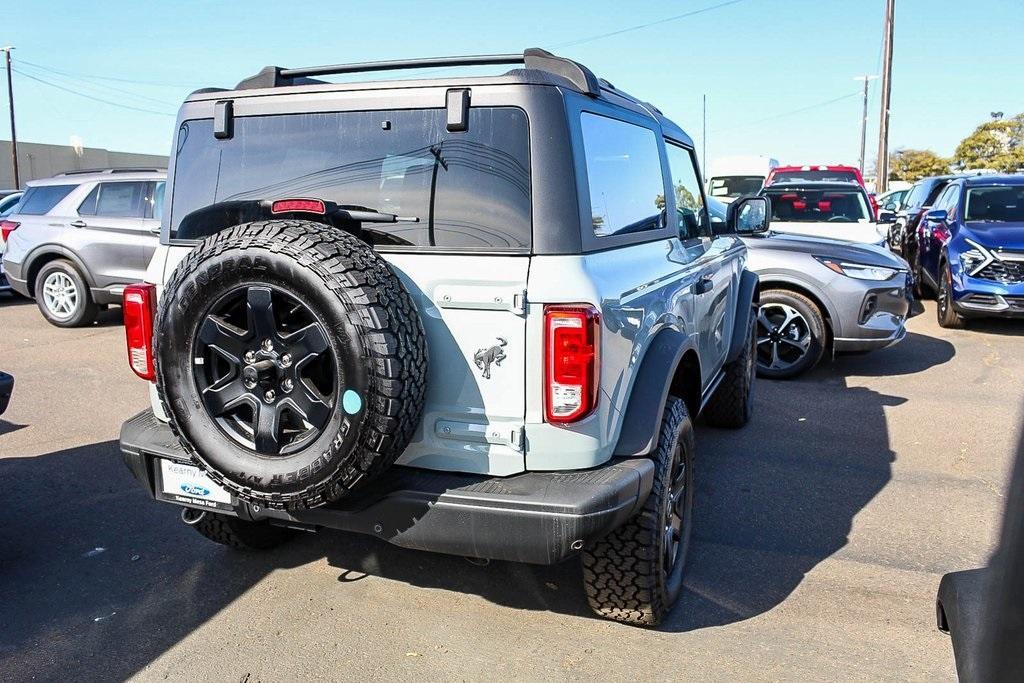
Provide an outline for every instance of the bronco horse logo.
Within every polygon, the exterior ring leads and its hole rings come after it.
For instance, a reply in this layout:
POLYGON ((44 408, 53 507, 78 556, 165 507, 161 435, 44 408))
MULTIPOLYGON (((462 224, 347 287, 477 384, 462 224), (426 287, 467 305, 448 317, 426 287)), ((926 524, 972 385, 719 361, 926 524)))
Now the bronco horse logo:
POLYGON ((477 367, 482 370, 482 375, 484 379, 491 379, 491 374, 490 369, 492 364, 499 366, 506 357, 503 347, 507 346, 507 340, 503 338, 499 337, 497 339, 499 343, 488 348, 478 350, 474 356, 474 361, 477 367))

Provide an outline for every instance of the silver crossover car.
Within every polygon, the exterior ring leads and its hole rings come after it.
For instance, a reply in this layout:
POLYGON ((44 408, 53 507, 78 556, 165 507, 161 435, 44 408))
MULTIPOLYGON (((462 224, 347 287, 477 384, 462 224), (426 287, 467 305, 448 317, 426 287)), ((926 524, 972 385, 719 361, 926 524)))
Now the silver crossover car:
POLYGON ((4 218, 3 231, 7 239, 3 260, 3 268, 12 289, 26 296, 35 298, 44 317, 55 326, 70 327, 91 323, 101 306, 120 302, 124 286, 141 281, 158 242, 166 172, 161 169, 106 169, 108 170, 65 173, 49 179, 31 182, 12 213, 4 218))
MULTIPOLYGON (((868 351, 887 347, 902 340, 906 334, 905 323, 912 301, 912 282, 906 262, 883 247, 837 240, 770 232, 742 237, 748 248, 748 268, 759 275, 761 289, 757 342, 759 375, 779 379, 794 377, 814 367, 828 349, 835 353, 868 351)), ((724 224, 726 205, 708 198, 713 225, 724 224)))

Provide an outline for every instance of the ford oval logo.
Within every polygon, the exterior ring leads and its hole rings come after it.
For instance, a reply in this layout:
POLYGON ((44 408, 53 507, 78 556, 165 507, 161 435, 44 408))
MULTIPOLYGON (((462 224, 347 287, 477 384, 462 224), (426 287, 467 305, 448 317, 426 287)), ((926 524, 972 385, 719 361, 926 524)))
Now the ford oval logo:
POLYGON ((196 496, 207 496, 210 494, 210 490, 199 485, 187 483, 182 483, 180 487, 182 491, 189 495, 196 496))

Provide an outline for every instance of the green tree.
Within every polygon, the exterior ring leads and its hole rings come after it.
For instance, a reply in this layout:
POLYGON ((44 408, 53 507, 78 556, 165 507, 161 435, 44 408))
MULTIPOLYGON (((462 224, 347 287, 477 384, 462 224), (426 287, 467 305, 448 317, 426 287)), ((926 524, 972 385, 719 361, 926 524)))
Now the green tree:
POLYGON ((1004 172, 1014 172, 1024 167, 1024 112, 1008 119, 998 118, 979 125, 972 134, 962 140, 956 149, 954 155, 954 162, 960 168, 991 168, 1004 172))
POLYGON ((949 172, 949 160, 942 157, 930 150, 900 149, 890 154, 889 169, 889 180, 896 180, 914 182, 922 177, 945 174, 949 172))

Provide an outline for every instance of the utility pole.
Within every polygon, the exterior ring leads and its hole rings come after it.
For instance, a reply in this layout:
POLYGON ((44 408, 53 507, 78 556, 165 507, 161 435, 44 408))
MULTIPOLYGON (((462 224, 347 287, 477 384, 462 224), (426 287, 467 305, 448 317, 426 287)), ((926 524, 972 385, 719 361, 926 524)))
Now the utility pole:
POLYGON ((20 178, 17 151, 17 142, 15 124, 15 112, 13 94, 12 72, 11 59, 11 51, 15 48, 12 46, 8 46, 0 48, 5 54, 7 82, 10 116, 11 141, 12 145, 12 161, 14 181, 14 189, 20 189, 20 178))
POLYGON ((889 166, 888 151, 889 123, 889 112, 890 106, 893 45, 894 0, 887 0, 883 44, 883 64, 879 140, 875 192, 880 193, 887 191, 889 166))
POLYGON ((872 75, 856 76, 854 80, 864 80, 863 101, 863 105, 861 123, 861 130, 859 160, 859 168, 863 176, 865 168, 866 133, 867 129, 869 84, 870 81, 878 78, 878 76, 872 75))
POLYGON ((703 112, 702 135, 702 157, 703 157, 701 169, 702 171, 702 175, 706 177, 708 172, 707 163, 707 97, 705 93, 703 96, 703 112))

